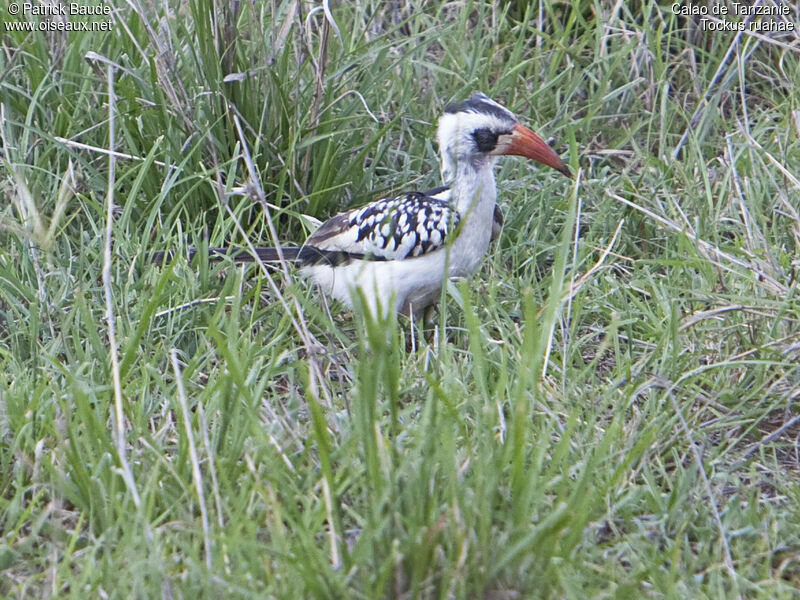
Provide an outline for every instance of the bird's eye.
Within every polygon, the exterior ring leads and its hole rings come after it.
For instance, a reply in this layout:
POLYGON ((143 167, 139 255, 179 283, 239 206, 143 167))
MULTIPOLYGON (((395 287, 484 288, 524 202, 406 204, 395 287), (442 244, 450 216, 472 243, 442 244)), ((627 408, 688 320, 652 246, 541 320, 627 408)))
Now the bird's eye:
POLYGON ((495 149, 499 135, 488 128, 481 128, 473 131, 473 137, 476 143, 477 148, 480 152, 487 153, 495 149))

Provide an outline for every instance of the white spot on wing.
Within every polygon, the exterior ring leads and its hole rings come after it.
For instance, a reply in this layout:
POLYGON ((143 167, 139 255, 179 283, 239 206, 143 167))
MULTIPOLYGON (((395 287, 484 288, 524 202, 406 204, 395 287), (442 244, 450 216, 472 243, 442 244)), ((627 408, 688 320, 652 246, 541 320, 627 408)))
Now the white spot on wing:
POLYGON ((418 257, 442 247, 450 227, 458 222, 458 216, 450 207, 445 199, 451 196, 450 190, 444 190, 432 196, 415 193, 392 199, 380 200, 333 219, 344 219, 342 232, 317 240, 309 239, 321 250, 339 250, 353 254, 358 258, 363 257, 386 260, 395 260, 411 257, 418 257))

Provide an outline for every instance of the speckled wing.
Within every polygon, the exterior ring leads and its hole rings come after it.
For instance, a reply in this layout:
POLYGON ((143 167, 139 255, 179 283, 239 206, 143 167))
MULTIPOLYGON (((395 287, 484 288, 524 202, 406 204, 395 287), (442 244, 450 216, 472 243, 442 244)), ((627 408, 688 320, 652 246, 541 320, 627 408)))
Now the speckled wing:
POLYGON ((335 264, 354 259, 365 260, 399 260, 421 256, 444 246, 448 233, 454 230, 460 218, 449 202, 449 189, 438 188, 428 193, 413 192, 393 198, 380 200, 336 216, 323 224, 307 241, 298 258, 303 262, 310 263, 328 262, 335 264))

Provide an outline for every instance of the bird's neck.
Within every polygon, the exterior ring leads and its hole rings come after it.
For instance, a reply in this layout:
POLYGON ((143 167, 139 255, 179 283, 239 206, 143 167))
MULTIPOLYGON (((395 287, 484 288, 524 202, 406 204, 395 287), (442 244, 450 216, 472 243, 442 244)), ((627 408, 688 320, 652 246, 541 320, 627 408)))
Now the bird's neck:
POLYGON ((490 203, 493 209, 496 198, 496 186, 493 167, 495 163, 495 158, 487 156, 485 160, 475 163, 468 161, 462 161, 457 165, 454 175, 451 180, 453 194, 452 198, 457 212, 463 217, 475 211, 478 205, 490 203))

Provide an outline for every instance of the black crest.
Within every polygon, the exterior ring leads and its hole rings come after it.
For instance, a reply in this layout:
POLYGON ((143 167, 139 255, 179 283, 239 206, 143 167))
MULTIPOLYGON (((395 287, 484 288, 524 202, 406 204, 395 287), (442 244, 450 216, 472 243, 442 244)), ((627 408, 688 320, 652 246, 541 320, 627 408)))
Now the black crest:
POLYGON ((494 116, 500 119, 505 120, 516 121, 515 115, 505 108, 493 101, 484 94, 479 92, 475 93, 466 100, 460 103, 448 105, 445 109, 445 113, 453 114, 460 112, 466 112, 481 113, 494 116))

